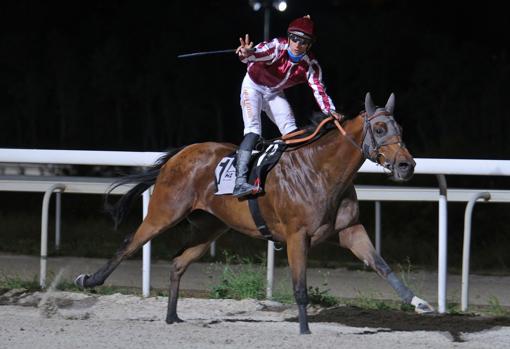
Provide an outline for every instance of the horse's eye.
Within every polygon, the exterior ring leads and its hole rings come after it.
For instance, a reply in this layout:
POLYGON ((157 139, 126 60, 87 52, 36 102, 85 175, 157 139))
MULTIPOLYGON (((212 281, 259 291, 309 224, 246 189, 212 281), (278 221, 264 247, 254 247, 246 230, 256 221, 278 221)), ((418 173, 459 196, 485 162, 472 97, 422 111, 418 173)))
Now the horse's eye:
POLYGON ((385 123, 381 122, 377 122, 374 126, 374 129, 373 127, 375 134, 379 137, 381 137, 387 133, 387 127, 385 123))
POLYGON ((379 136, 381 136, 385 133, 385 129, 381 127, 375 129, 375 133, 379 136))

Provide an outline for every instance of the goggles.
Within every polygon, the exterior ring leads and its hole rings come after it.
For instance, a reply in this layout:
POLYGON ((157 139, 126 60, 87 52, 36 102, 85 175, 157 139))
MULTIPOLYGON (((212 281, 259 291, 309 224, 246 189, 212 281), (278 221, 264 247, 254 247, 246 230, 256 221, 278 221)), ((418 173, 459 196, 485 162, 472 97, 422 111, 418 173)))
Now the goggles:
POLYGON ((310 45, 312 42, 312 40, 308 38, 303 37, 292 33, 288 33, 288 36, 290 40, 296 43, 303 45, 310 45))

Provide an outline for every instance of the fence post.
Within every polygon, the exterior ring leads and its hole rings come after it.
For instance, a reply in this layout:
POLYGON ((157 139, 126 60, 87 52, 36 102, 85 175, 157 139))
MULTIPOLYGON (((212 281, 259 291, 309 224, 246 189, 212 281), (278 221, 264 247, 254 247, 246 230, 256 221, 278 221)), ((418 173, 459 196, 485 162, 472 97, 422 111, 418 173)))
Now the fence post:
POLYGON ((376 250, 379 255, 381 255, 381 202, 376 200, 375 205, 375 244, 376 250))
MULTIPOLYGON (((142 278, 142 293, 143 297, 149 297, 150 293, 150 288, 151 266, 151 241, 147 241, 143 246, 143 255, 142 278)), ((150 198, 150 188, 143 193, 143 205, 142 210, 143 220, 146 216, 148 211, 148 206, 150 198)))
POLYGON ((447 240, 448 236, 447 227, 447 185, 445 175, 437 175, 437 180, 438 178, 440 192, 439 199, 439 212, 438 253, 438 313, 445 313, 446 311, 447 279, 447 240))
POLYGON ((267 277, 266 294, 266 298, 268 299, 272 299, 272 295, 274 278, 274 242, 272 241, 268 241, 267 250, 267 277))
POLYGON ((64 190, 66 185, 59 183, 55 183, 48 188, 45 192, 43 199, 42 207, 41 230, 40 270, 40 277, 39 284, 42 289, 46 287, 47 257, 48 235, 48 215, 50 199, 53 192, 57 190, 64 190))
POLYGON ((462 284, 461 309, 463 312, 467 311, 469 300, 469 279, 470 257, 471 226, 471 221, 473 209, 475 204, 478 199, 482 198, 486 201, 490 199, 491 196, 489 192, 481 192, 473 195, 470 199, 467 205, 465 212, 464 226, 463 249, 462 279, 461 286, 462 284))

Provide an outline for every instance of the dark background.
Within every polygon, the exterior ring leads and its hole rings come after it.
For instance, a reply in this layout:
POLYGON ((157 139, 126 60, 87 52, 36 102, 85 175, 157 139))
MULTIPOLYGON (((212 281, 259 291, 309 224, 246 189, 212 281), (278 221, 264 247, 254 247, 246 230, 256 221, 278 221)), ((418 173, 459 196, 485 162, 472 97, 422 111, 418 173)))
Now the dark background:
MULTIPOLYGON (((263 11, 254 12, 245 0, 144 2, 136 1, 20 1, 1 2, 0 10, 0 147, 28 148, 160 151, 177 146, 209 140, 239 143, 242 136, 242 119, 239 104, 239 90, 246 68, 233 53, 177 60, 178 53, 235 48, 241 35, 249 33, 256 44, 263 39, 263 11)), ((285 35, 287 24, 295 18, 309 13, 316 24, 319 39, 312 49, 319 58, 328 92, 341 112, 354 116, 363 109, 364 94, 370 90, 376 103, 383 105, 391 92, 396 93, 396 118, 404 128, 404 138, 414 157, 507 159, 510 151, 507 135, 510 127, 509 102, 510 61, 507 42, 510 25, 508 14, 497 1, 468 3, 461 1, 351 0, 298 1, 289 0, 287 12, 271 12, 271 36, 285 35)), ((414 206, 395 203, 383 206, 383 223, 392 226, 395 239, 413 244, 424 237, 431 250, 413 258, 424 263, 435 260, 437 223, 436 210, 432 204, 414 206)), ((473 228, 483 232, 482 237, 475 237, 474 246, 483 246, 486 256, 496 258, 488 264, 506 268, 510 262, 506 249, 510 244, 508 224, 504 219, 507 209, 502 205, 485 205, 478 211, 473 228), (493 256, 495 247, 502 249, 497 257, 493 256)), ((307 125, 309 116, 319 110, 308 87, 300 86, 287 91, 299 125, 307 125)), ((450 185, 506 188, 508 181, 503 178, 448 177, 450 185)), ((450 217, 452 249, 458 248, 464 208, 453 204, 450 217)), ((410 184, 437 184, 433 176, 417 176, 410 184)), ((270 139, 278 134, 266 117, 263 136, 270 139)), ((359 182, 381 182, 381 177, 359 176, 359 182)), ((402 256, 402 249, 390 250, 388 255, 402 256)), ((371 227, 371 207, 366 214, 367 225, 371 227)), ((6 212, 15 207, 9 204, 1 209, 6 212)))

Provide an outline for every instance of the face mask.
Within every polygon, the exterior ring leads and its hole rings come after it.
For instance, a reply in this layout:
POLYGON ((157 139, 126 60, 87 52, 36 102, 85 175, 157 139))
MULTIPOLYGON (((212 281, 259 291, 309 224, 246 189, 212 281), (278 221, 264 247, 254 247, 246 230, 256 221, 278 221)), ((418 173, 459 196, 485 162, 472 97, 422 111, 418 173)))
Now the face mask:
POLYGON ((306 54, 304 53, 300 55, 296 55, 292 54, 291 50, 288 47, 287 51, 291 61, 295 63, 299 62, 303 57, 306 54))

